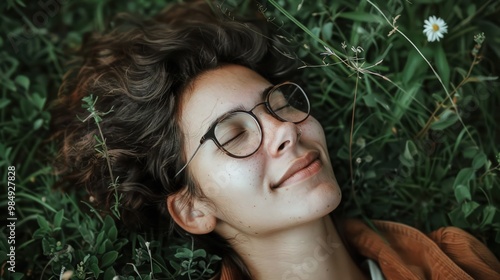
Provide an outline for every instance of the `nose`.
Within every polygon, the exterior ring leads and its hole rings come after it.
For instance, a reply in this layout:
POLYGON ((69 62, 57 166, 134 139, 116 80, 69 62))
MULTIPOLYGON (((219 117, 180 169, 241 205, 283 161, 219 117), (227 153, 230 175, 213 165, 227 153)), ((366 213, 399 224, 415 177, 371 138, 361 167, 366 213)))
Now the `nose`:
POLYGON ((263 132, 263 145, 265 150, 273 157, 277 157, 284 153, 289 149, 293 148, 297 144, 299 137, 299 130, 298 125, 291 122, 284 122, 275 118, 271 114, 267 113, 268 112, 259 114, 259 120, 261 124, 263 132))

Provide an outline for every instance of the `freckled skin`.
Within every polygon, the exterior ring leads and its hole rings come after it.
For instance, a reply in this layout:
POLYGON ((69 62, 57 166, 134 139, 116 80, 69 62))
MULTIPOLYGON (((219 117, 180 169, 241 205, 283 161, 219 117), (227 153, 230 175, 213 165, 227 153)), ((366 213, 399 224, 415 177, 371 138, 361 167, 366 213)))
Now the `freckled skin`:
MULTIPOLYGON (((328 154, 324 132, 318 121, 311 116, 299 124, 279 121, 265 111, 264 106, 259 106, 253 111, 261 123, 263 134, 263 142, 258 151, 248 158, 239 159, 230 157, 220 151, 212 141, 206 141, 186 170, 191 173, 213 205, 208 214, 217 217, 216 232, 227 238, 239 235, 263 235, 287 229, 323 217, 336 208, 340 201, 340 190, 335 178, 328 154), (291 165, 293 161, 311 151, 318 152, 321 168, 318 173, 305 179, 282 188, 271 190, 272 183, 276 183, 291 165), (301 136, 297 137, 300 128, 301 136)), ((261 92, 271 84, 258 74, 247 68, 234 65, 228 65, 205 73, 198 77, 191 90, 183 95, 181 126, 185 135, 185 154, 188 159, 198 146, 200 138, 208 129, 212 121, 222 114, 238 106, 250 109, 262 101, 261 92)))

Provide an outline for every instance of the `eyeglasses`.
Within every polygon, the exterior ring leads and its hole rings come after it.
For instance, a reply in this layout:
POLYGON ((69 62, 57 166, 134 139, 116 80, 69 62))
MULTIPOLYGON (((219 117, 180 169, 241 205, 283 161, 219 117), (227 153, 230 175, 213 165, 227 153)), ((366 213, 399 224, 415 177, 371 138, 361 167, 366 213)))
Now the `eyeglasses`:
POLYGON ((260 148, 263 138, 262 126, 256 116, 252 111, 260 105, 264 105, 269 113, 277 119, 283 122, 291 122, 297 124, 307 119, 310 113, 310 103, 303 89, 297 84, 290 82, 286 82, 273 86, 265 93, 266 97, 265 101, 256 105, 249 111, 239 110, 232 111, 222 116, 210 127, 205 135, 200 140, 200 144, 185 165, 176 173, 175 178, 185 169, 194 157, 202 145, 208 140, 212 140, 219 149, 229 156, 236 158, 243 158, 251 156, 260 148))

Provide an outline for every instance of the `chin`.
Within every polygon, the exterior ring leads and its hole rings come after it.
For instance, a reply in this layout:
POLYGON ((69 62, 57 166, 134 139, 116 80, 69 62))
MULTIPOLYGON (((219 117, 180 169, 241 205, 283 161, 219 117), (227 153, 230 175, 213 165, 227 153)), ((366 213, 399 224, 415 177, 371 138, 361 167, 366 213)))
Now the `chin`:
POLYGON ((318 186, 321 191, 318 194, 316 206, 315 208, 320 210, 323 209, 321 212, 328 214, 334 210, 338 207, 340 203, 342 198, 342 194, 338 185, 335 181, 334 183, 325 183, 318 186))

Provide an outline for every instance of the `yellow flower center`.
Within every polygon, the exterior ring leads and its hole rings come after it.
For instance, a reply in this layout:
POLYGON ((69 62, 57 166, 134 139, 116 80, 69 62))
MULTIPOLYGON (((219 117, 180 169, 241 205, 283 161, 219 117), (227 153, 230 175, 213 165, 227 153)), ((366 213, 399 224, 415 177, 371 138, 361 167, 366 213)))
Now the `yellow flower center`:
POLYGON ((439 26, 437 24, 433 24, 432 27, 434 32, 440 31, 439 30, 439 26))

